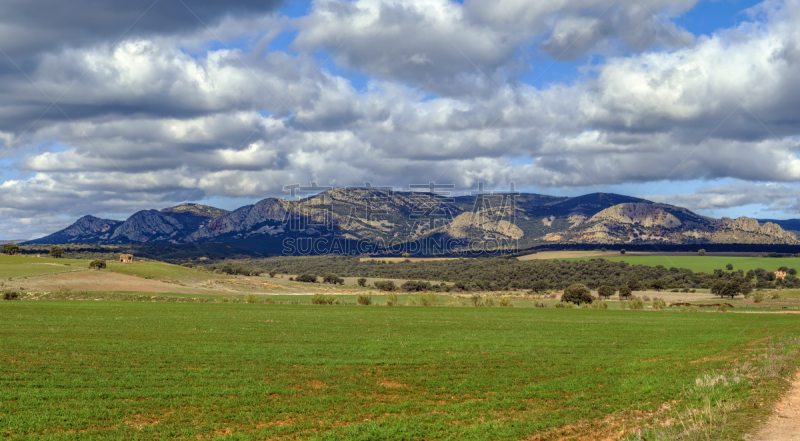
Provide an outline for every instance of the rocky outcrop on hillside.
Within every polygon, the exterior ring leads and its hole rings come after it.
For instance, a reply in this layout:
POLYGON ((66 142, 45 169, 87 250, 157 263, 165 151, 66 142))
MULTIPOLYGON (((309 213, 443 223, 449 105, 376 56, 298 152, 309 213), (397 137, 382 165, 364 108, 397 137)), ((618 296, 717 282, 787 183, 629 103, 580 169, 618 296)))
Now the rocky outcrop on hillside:
POLYGON ((74 223, 65 229, 52 234, 30 242, 31 243, 59 244, 70 243, 95 243, 105 241, 112 235, 114 231, 123 222, 114 220, 102 219, 91 215, 87 215, 79 219, 74 223))
POLYGON ((213 220, 187 237, 189 242, 209 239, 226 234, 247 232, 269 221, 281 223, 288 219, 289 215, 295 208, 295 203, 281 199, 271 198, 262 200, 255 204, 244 206, 213 220))
POLYGON ((589 219, 589 222, 609 222, 619 224, 636 224, 646 228, 660 228, 671 229, 680 227, 682 223, 676 216, 666 210, 661 204, 643 203, 624 203, 603 210, 589 219))
POLYGON ((188 214, 207 219, 214 219, 223 216, 230 211, 210 206, 192 203, 185 203, 180 205, 160 210, 164 213, 171 214, 188 214))
POLYGON ((524 233, 522 229, 506 220, 499 219, 494 212, 486 211, 482 211, 477 213, 470 212, 460 214, 449 224, 444 229, 451 237, 462 239, 482 239, 486 240, 495 239, 519 239, 523 237, 524 233))
POLYGON ((136 213, 129 218, 121 225, 117 228, 109 239, 112 242, 122 243, 123 242, 134 242, 143 243, 182 238, 178 235, 184 227, 179 221, 168 215, 156 210, 145 210, 136 213))

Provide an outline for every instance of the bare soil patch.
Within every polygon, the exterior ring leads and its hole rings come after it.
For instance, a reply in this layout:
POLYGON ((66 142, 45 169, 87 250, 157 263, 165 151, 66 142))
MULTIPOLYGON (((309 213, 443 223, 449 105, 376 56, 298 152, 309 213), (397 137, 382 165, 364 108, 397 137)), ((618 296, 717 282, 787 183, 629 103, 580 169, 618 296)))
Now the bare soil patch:
POLYGON ((796 375, 794 380, 788 393, 777 405, 772 416, 770 418, 767 423, 757 435, 748 437, 745 439, 756 441, 800 441, 800 375, 796 375))
POLYGON ((140 292, 179 293, 198 293, 207 291, 195 288, 122 274, 99 271, 83 271, 74 273, 65 273, 33 277, 28 278, 24 283, 27 290, 38 291, 53 291, 63 287, 75 291, 117 291, 140 292))

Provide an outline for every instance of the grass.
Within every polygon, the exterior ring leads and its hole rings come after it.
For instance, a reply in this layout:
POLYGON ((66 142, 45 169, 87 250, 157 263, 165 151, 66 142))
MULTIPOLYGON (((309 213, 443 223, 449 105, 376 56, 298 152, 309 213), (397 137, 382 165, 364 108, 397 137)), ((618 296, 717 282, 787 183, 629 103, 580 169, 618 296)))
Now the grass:
MULTIPOLYGON (((770 315, 504 308, 409 308, 236 304, 43 301, 0 302, 0 390, 0 424, 6 437, 61 439, 279 438, 323 440, 344 439, 415 439, 502 440, 521 439, 536 433, 555 434, 564 427, 594 438, 636 426, 637 415, 656 412, 663 403, 684 398, 685 389, 704 374, 728 369, 733 364, 756 358, 767 336, 800 336, 800 323, 794 316, 770 315)), ((732 395, 740 398, 758 389, 745 377, 732 395)))
POLYGON ((60 259, 45 257, 38 258, 31 256, 16 255, 12 256, 8 255, 0 254, 0 278, 5 279, 11 277, 15 278, 42 275, 88 269, 89 261, 70 259, 60 259))
POLYGON ((222 276, 200 271, 194 269, 162 262, 154 261, 147 261, 145 262, 136 262, 132 264, 125 264, 114 262, 108 262, 108 266, 107 271, 150 279, 162 280, 167 279, 184 281, 189 282, 198 282, 218 278, 222 278, 222 276))
MULTIPOLYGON (((800 258, 791 257, 785 258, 749 257, 727 256, 681 256, 669 255, 627 256, 616 254, 612 256, 602 257, 606 260, 617 262, 623 261, 632 264, 638 264, 650 266, 662 265, 667 268, 673 267, 690 269, 696 272, 712 273, 716 269, 725 270, 727 263, 733 264, 733 271, 741 270, 745 271, 763 268, 768 271, 774 271, 783 266, 800 270, 800 258)), ((587 260, 595 257, 557 259, 560 260, 587 260)))

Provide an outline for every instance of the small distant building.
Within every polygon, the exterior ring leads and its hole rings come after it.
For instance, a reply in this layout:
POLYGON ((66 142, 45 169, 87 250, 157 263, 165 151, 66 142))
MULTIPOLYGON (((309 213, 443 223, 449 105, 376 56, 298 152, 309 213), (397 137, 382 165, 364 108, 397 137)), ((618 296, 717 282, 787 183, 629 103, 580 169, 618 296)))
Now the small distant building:
POLYGON ((133 263, 134 259, 133 261, 134 256, 131 254, 122 254, 121 253, 119 262, 122 263, 133 263))
POLYGON ((782 271, 776 271, 774 272, 776 279, 783 279, 787 276, 786 272, 782 271))

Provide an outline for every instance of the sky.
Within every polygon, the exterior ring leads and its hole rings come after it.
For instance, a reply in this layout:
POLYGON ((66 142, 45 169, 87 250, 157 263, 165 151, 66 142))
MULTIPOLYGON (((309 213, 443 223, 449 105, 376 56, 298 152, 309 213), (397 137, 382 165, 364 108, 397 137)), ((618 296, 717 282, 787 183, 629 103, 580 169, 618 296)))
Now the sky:
POLYGON ((800 0, 773 1, 725 0, 325 0, 303 1, 253 0, 131 0, 124 2, 5 0, 0 11, 0 239, 31 239, 62 229, 84 214, 120 220, 139 210, 160 209, 189 201, 231 209, 269 197, 288 196, 282 186, 315 182, 322 186, 391 186, 400 191, 421 183, 455 184, 457 193, 467 193, 483 182, 487 189, 508 189, 511 182, 526 192, 571 196, 599 192, 614 192, 682 206, 704 215, 780 219, 800 217, 797 197, 800 173, 800 0))

